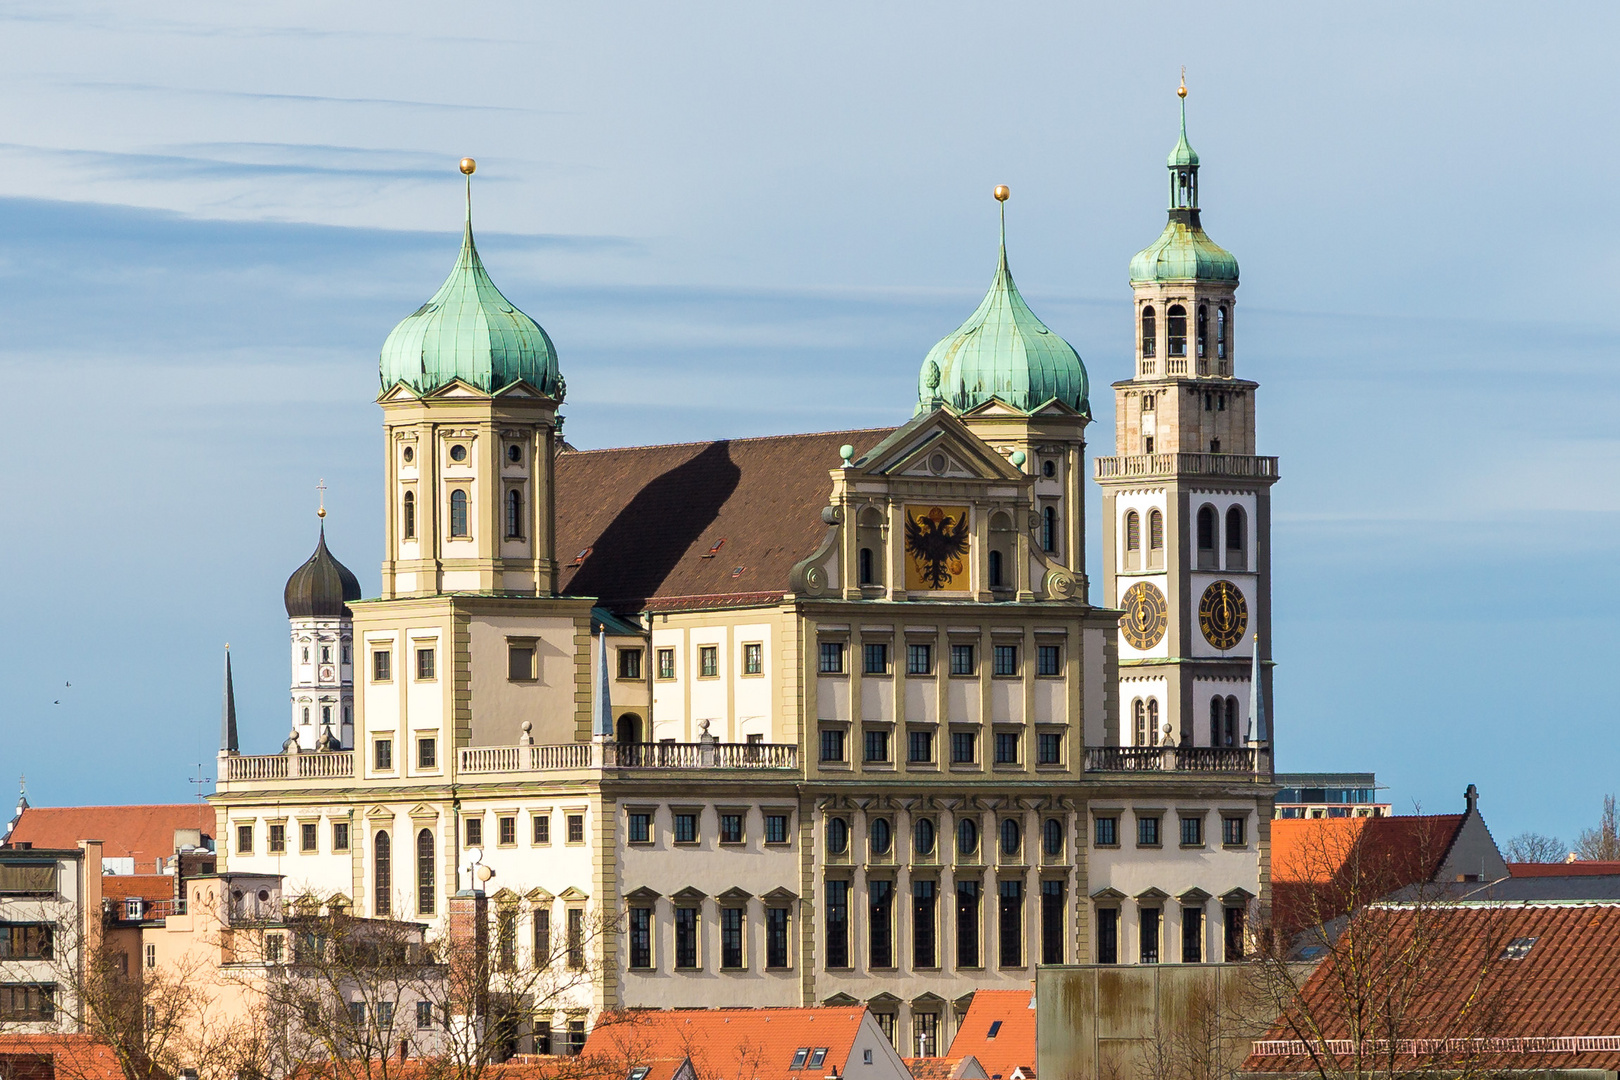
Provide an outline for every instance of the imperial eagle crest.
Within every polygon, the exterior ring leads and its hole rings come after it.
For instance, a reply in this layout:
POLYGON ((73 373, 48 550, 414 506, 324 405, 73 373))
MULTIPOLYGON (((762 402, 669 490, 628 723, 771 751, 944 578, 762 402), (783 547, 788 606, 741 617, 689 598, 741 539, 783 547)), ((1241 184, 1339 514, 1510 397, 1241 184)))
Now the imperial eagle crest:
POLYGON ((966 507, 934 507, 926 509, 908 510, 905 523, 905 548, 910 561, 908 587, 938 590, 952 587, 956 578, 964 573, 969 545, 968 511, 966 507))

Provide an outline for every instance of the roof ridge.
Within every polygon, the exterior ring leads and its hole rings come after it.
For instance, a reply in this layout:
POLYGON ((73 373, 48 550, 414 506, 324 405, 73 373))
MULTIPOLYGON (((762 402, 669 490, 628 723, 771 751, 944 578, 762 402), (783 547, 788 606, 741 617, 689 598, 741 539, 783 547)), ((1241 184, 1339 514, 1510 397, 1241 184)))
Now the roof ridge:
POLYGON ((732 437, 665 443, 615 447, 603 447, 584 450, 576 448, 564 451, 564 455, 578 455, 597 454, 630 450, 669 449, 690 446, 705 446, 720 442, 732 443, 780 441, 801 438, 849 434, 860 434, 892 431, 901 425, 886 426, 758 436, 732 437))

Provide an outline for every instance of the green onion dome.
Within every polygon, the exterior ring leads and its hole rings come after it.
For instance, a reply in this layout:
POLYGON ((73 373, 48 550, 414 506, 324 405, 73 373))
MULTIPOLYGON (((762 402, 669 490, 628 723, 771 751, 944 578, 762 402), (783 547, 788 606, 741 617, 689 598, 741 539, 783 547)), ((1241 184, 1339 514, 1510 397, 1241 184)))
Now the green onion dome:
POLYGON ((946 404, 962 413, 995 398, 1028 414, 1054 399, 1090 418, 1088 374, 1076 350, 1037 319, 1019 292, 1009 271, 1003 225, 999 262, 989 292, 968 320, 929 350, 920 373, 918 414, 946 404))
POLYGON ((1157 240, 1132 258, 1130 265, 1131 284, 1161 282, 1199 281, 1236 282, 1239 276, 1238 260, 1208 237, 1202 228, 1198 203, 1199 158, 1187 139, 1185 85, 1181 89, 1181 126, 1179 140, 1168 157, 1170 206, 1167 224, 1157 240))

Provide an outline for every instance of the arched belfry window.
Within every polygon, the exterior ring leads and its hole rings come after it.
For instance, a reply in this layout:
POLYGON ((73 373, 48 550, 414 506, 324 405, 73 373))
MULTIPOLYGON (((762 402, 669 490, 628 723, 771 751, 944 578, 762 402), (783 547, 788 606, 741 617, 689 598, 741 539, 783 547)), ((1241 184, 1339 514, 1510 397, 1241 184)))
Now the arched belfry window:
POLYGON ((1138 513, 1133 510, 1127 512, 1125 520, 1125 533, 1126 563, 1127 569, 1140 569, 1141 542, 1140 519, 1138 513))
POLYGON ((1197 517, 1197 547, 1198 553, 1197 564, 1200 569, 1213 569, 1218 567, 1217 556, 1217 538, 1218 520, 1216 510, 1212 507, 1207 505, 1200 508, 1197 517))
POLYGON ((414 491, 406 491, 403 497, 402 506, 402 526, 403 538, 408 540, 415 539, 416 533, 416 504, 414 491))
POLYGON ((1003 561, 1003 555, 1001 551, 992 549, 989 553, 989 572, 990 584, 992 588, 999 588, 1005 585, 1003 561))
POLYGON ((418 914, 431 916, 435 911, 435 845, 432 831, 424 828, 418 832, 416 843, 417 872, 418 914))
POLYGON ((506 504, 506 538, 511 539, 522 539, 522 492, 515 487, 507 491, 506 504))
POLYGON ((1226 707, 1224 741, 1225 746, 1234 747, 1238 745, 1238 728, 1239 706, 1238 699, 1234 696, 1228 696, 1226 700, 1226 707))
POLYGON ((1149 515, 1148 560, 1150 568, 1160 568, 1163 564, 1164 540, 1164 531, 1163 514, 1159 509, 1153 509, 1149 515))
POLYGON ((1222 305, 1217 308, 1216 320, 1217 324, 1216 337, 1216 355, 1219 360, 1227 360, 1228 352, 1228 320, 1226 307, 1222 305))
POLYGON ((1149 305, 1142 308, 1141 321, 1141 356, 1145 359, 1154 357, 1156 350, 1156 313, 1153 306, 1149 305))
POLYGON ((1147 718, 1151 745, 1158 745, 1160 741, 1159 724, 1159 704, 1156 698, 1150 698, 1147 703, 1147 718))
POLYGON ((1211 698, 1209 711, 1210 721, 1210 746, 1217 747, 1224 745, 1224 724, 1225 706, 1224 699, 1218 695, 1211 698))
POLYGON ((387 832, 380 831, 375 835, 374 846, 374 909, 373 914, 379 917, 388 916, 391 912, 391 839, 387 832))
POLYGON ((1185 357, 1187 349, 1187 318, 1185 308, 1179 304, 1170 306, 1167 313, 1168 353, 1169 357, 1185 357))
POLYGON ((1197 307, 1196 322, 1196 353, 1198 358, 1205 358, 1207 354, 1208 330, 1208 311, 1206 305, 1201 304, 1197 307))
POLYGON ((1226 565, 1228 569, 1241 570, 1246 569, 1246 531, 1244 513, 1241 507, 1234 505, 1227 510, 1225 523, 1226 533, 1226 565))
POLYGON ((858 574, 859 584, 864 586, 874 584, 874 557, 873 550, 868 547, 861 547, 858 553, 858 574))
POLYGON ((1142 746, 1147 745, 1146 712, 1144 702, 1140 699, 1136 699, 1133 703, 1133 716, 1134 738, 1133 745, 1142 746))
POLYGON ((450 509, 449 532, 451 537, 468 537, 468 518, 467 495, 466 490, 457 488, 450 493, 450 509))

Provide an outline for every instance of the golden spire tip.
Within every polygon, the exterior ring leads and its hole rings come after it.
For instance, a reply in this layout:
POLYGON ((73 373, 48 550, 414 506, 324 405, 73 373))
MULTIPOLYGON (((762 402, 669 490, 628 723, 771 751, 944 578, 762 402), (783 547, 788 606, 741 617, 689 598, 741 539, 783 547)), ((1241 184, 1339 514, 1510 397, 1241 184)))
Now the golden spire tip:
POLYGON ((994 195, 995 199, 1001 202, 1007 201, 1010 195, 1010 189, 1005 185, 998 185, 994 190, 994 195))
POLYGON ((1179 97, 1184 99, 1187 95, 1187 90, 1185 82, 1185 74, 1186 68, 1182 65, 1180 84, 1177 93, 1179 97))
POLYGON ((459 167, 462 174, 470 176, 476 171, 476 161, 468 156, 460 160, 459 167))

